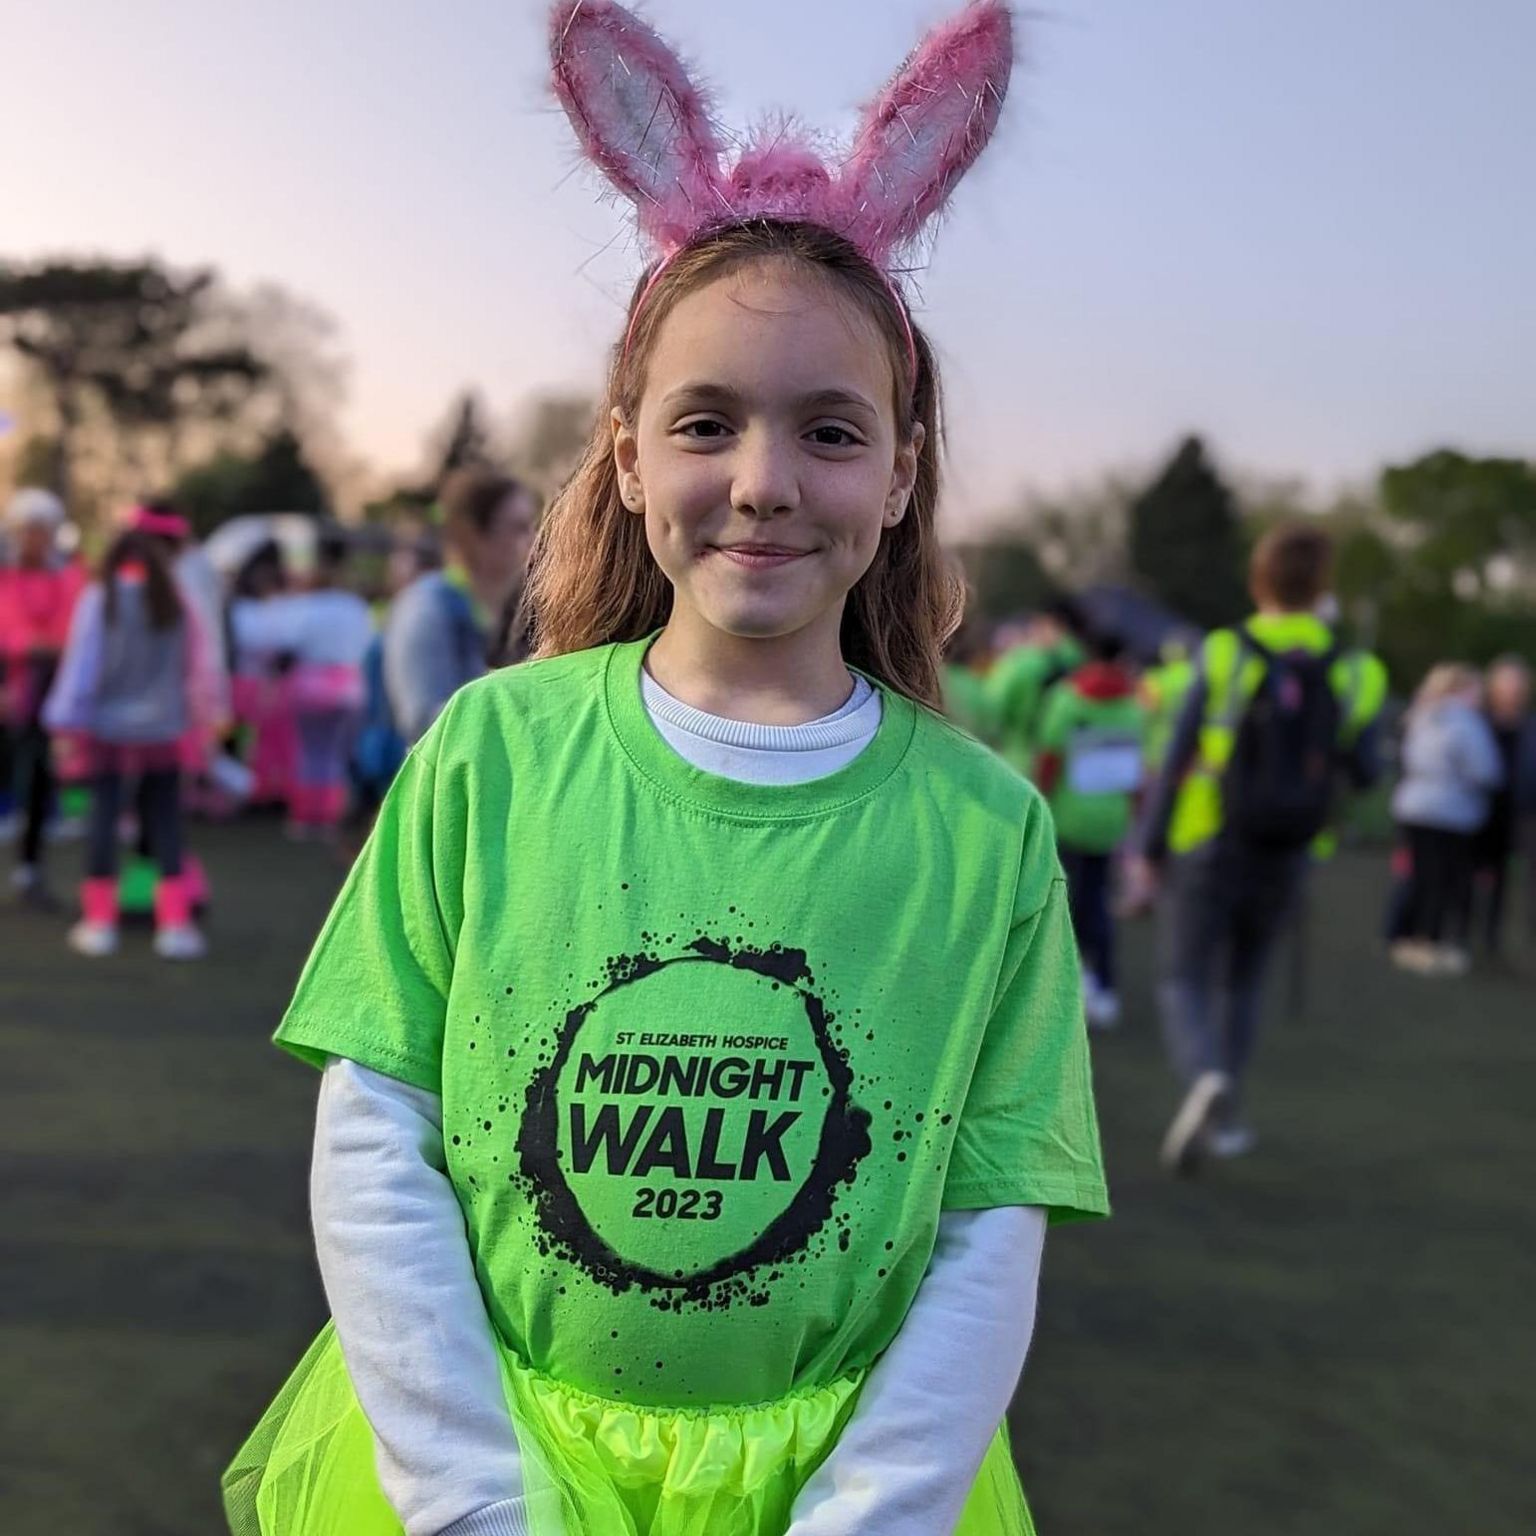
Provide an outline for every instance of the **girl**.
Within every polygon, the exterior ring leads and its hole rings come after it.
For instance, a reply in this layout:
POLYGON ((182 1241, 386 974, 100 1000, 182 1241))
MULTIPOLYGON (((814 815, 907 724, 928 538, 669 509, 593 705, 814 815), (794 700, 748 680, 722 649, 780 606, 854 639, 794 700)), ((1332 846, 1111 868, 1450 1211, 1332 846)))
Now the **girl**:
POLYGON ((1086 1016, 1090 1028, 1113 1029, 1121 1017, 1115 963, 1115 920, 1111 900, 1115 855, 1130 831, 1135 800, 1143 778, 1145 711, 1137 695, 1137 679, 1123 663, 1124 644, 1117 635, 1092 628, 1083 638, 1090 659, 1051 688, 1043 701, 1033 781, 1049 803, 1068 886, 1069 903, 1082 958, 1086 1016))
POLYGON ((1477 835, 1488 817, 1491 794, 1503 780, 1503 766, 1495 737, 1482 710, 1482 681, 1477 671, 1465 665, 1446 664, 1433 668, 1421 685, 1409 714, 1403 750, 1403 776, 1393 796, 1393 812, 1408 847, 1410 870, 1406 902, 1392 952, 1395 962, 1405 968, 1427 974, 1461 975, 1471 962, 1463 943, 1469 918, 1477 835))
POLYGON ((182 517, 141 507, 109 550, 99 581, 86 589, 76 608, 65 654, 44 711, 45 723, 56 732, 82 733, 92 794, 86 876, 81 891, 82 919, 69 933, 71 947, 90 958, 114 953, 118 939, 118 826, 127 780, 139 779, 138 804, 160 873, 154 896, 155 953, 168 960, 195 959, 205 952, 205 942, 192 917, 193 892, 184 873, 181 830, 180 775, 186 739, 214 730, 223 713, 211 647, 171 575, 170 550, 190 532, 182 517))
POLYGON ((584 0, 555 12, 556 82, 595 155, 616 179, 655 163, 665 256, 635 292, 595 437, 539 534, 530 593, 538 659, 463 688, 408 759, 309 963, 278 1040, 323 1069, 313 1187, 318 1247, 334 1318, 225 1478, 235 1531, 476 1536, 931 1536, 1031 1530, 1000 1422, 1025 1356, 1045 1221, 1106 1210, 1072 935, 1046 811, 1025 782, 936 715, 940 651, 958 607, 936 538, 938 384, 930 351, 881 267, 904 218, 924 219, 982 146, 1008 78, 1008 13, 974 5, 916 55, 871 111, 853 185, 832 196, 829 174, 797 148, 782 175, 751 154, 726 179, 696 95, 662 45, 616 6, 584 0))

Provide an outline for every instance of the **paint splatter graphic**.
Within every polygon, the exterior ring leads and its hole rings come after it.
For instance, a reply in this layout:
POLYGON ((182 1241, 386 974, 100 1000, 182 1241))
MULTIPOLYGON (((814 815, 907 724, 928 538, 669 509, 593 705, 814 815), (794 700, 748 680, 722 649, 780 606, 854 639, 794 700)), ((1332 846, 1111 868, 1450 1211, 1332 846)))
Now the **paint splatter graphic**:
MULTIPOLYGON (((781 944, 758 947, 736 940, 701 935, 670 959, 649 950, 610 959, 592 997, 569 1010, 527 1088, 517 1143, 518 1181, 530 1199, 546 1254, 570 1262, 617 1295, 638 1287, 660 1311, 767 1305, 770 1286, 832 1242, 847 1251, 849 1218, 835 1207, 871 1149, 870 1114, 855 1102, 848 1053, 833 1037, 834 1016, 818 993, 804 952, 781 944), (744 1018, 765 983, 811 1041, 805 1060, 687 1055, 639 1058, 614 1051, 603 1022, 640 989, 682 967, 724 968, 742 979, 744 1018), (605 1155, 608 1169, 636 1179, 655 1166, 688 1176, 702 1187, 681 1192, 706 1222, 724 1198, 718 1191, 761 1181, 778 1191, 777 1207, 736 1246, 676 1269, 639 1258, 611 1219, 599 1229, 582 1200, 577 1173, 605 1155), (659 1074, 700 1105, 709 1103, 702 1139, 684 1124, 682 1109, 643 1101, 659 1074), (815 1133, 804 1176, 792 1175, 788 1138, 815 1133), (735 1151, 727 1155, 721 1131, 729 1112, 738 1120, 735 1151), (583 1089, 637 1096, 594 1105, 582 1097, 583 1089), (744 1107, 750 1100, 794 1099, 795 1109, 744 1107)), ((677 1209, 678 1190, 641 1188, 639 1196, 654 1196, 657 1216, 677 1209)), ((642 934, 642 943, 662 944, 660 936, 642 934)))

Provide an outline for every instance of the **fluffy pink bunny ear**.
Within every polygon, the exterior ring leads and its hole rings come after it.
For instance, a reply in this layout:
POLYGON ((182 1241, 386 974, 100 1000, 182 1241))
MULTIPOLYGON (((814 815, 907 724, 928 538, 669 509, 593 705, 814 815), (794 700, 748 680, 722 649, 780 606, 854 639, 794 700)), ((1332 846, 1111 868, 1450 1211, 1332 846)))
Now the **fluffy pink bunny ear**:
POLYGON ((704 97, 676 56, 655 33, 614 0, 559 0, 552 10, 551 49, 555 90, 586 153, 625 196, 636 202, 642 231, 666 251, 683 244, 692 232, 727 210, 720 167, 721 149, 704 97))
POLYGON ((942 208, 956 184, 985 147, 995 128, 1008 87, 1014 57, 1011 12, 1004 0, 972 0, 962 12, 930 32, 867 111, 849 157, 841 171, 835 197, 843 212, 838 224, 865 253, 884 265, 893 251, 910 243, 942 208))

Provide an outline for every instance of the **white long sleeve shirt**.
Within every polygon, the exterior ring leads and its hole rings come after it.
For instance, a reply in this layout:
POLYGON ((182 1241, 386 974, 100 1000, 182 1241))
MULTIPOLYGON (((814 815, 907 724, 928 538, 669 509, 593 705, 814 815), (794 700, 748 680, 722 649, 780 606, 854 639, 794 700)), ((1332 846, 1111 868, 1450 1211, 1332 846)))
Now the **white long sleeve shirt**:
MULTIPOLYGON (((380 1483, 410 1536, 526 1536, 518 1444, 505 1401, 493 1334, 471 1261, 460 1209, 446 1174, 438 1097, 344 1060, 333 1060, 322 1078, 312 1179, 312 1204, 320 1265, 347 1368, 377 1439, 380 1483)), ((897 1337, 868 1375, 856 1409, 838 1443, 796 1501, 789 1536, 934 1536, 952 1530, 1016 1385, 1032 1334, 1045 1223, 1041 1209, 1011 1208, 944 1213, 930 1266, 897 1337)), ((669 696, 647 673, 642 688, 655 728, 693 766, 747 782, 780 785, 823 777, 852 761, 879 729, 881 696, 860 677, 842 709, 806 725, 768 728, 707 715, 669 696)))

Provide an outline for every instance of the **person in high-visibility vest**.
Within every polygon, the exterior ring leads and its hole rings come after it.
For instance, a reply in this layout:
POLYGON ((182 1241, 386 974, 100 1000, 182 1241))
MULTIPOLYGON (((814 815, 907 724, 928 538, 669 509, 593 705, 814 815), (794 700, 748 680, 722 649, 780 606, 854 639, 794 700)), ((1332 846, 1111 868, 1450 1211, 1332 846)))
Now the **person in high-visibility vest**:
POLYGON ((1345 649, 1315 611, 1331 584, 1332 540, 1317 524, 1296 522, 1270 530, 1255 548, 1249 579, 1257 611, 1239 627, 1214 632, 1206 640, 1162 769, 1151 792, 1127 876, 1133 900, 1164 884, 1159 996, 1166 1046, 1186 1093, 1164 1139, 1163 1162, 1173 1171, 1190 1172, 1204 1156, 1231 1157, 1249 1152, 1256 1140, 1243 1115, 1242 1088, 1258 1030, 1262 983, 1276 943, 1300 897, 1314 842, 1327 826, 1331 793, 1342 773, 1362 788, 1376 777, 1376 725, 1386 694, 1386 671, 1372 655, 1345 649))
POLYGON ((1173 738, 1173 733, 1185 699, 1196 677, 1195 665, 1184 642, 1175 640, 1166 643, 1161 650, 1159 665, 1146 671, 1141 678, 1141 695, 1147 718, 1144 750, 1148 773, 1156 773, 1161 767, 1173 738))

